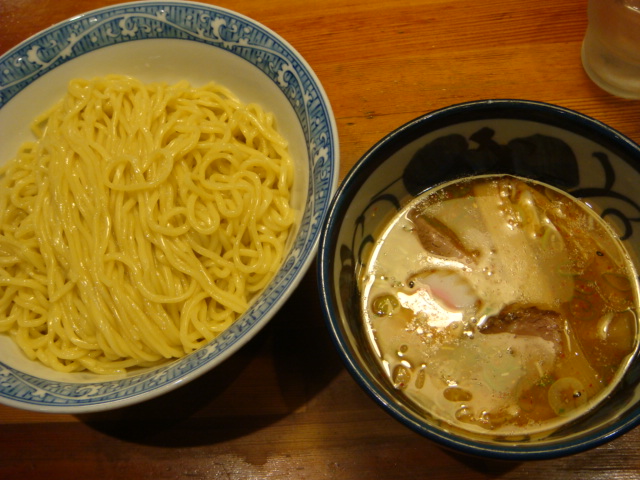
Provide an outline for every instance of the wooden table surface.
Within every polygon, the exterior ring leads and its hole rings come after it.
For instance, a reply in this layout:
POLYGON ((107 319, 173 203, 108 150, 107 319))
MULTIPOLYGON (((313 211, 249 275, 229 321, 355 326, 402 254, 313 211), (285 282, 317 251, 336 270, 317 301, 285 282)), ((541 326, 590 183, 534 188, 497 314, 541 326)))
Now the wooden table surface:
MULTIPOLYGON (((450 453, 399 424, 374 404, 347 373, 331 343, 320 312, 314 266, 295 293, 264 331, 221 367, 163 397, 117 411, 83 416, 42 414, 0 406, 0 479, 264 479, 524 479, 640 479, 640 428, 591 451, 561 459, 519 463, 488 461, 450 453)), ((613 98, 591 83, 580 65, 580 48, 586 25, 586 0, 242 0, 220 0, 216 4, 252 17, 280 34, 306 58, 326 89, 337 119, 341 149, 341 177, 380 137, 421 114, 458 102, 486 98, 518 98, 545 101, 574 109, 603 121, 640 143, 640 102, 613 98)), ((0 54, 53 23, 113 2, 107 0, 0 0, 0 54)))

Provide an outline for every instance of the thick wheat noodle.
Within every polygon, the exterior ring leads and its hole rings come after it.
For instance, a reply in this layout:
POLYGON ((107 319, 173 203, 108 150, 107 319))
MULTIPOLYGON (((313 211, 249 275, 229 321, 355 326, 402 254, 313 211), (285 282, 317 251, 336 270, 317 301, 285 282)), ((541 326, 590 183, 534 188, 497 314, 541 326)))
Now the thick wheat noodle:
POLYGON ((88 370, 98 373, 122 373, 134 367, 150 366, 193 352, 231 325, 247 308, 252 298, 267 285, 281 264, 295 215, 290 204, 293 169, 286 142, 275 129, 274 117, 255 104, 243 105, 228 90, 213 83, 196 89, 187 83, 146 85, 130 77, 110 76, 91 80, 72 80, 62 101, 36 120, 32 128, 37 140, 23 145, 15 158, 2 169, 0 199, 0 331, 8 333, 28 356, 62 372, 88 370))

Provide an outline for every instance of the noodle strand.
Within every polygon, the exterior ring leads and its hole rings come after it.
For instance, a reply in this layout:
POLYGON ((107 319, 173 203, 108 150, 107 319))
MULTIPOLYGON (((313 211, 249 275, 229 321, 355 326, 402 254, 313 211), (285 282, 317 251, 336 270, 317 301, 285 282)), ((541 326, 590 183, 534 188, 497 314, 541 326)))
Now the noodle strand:
POLYGON ((186 83, 145 85, 133 78, 115 75, 91 80, 73 79, 63 100, 35 120, 31 128, 38 141, 23 145, 15 158, 0 170, 0 332, 7 332, 28 356, 62 372, 87 370, 98 373, 122 373, 132 368, 150 366, 191 353, 222 332, 244 312, 254 296, 267 285, 284 258, 286 240, 295 218, 290 202, 293 168, 286 142, 276 130, 274 117, 255 104, 244 105, 226 88, 211 83, 198 89, 186 83))

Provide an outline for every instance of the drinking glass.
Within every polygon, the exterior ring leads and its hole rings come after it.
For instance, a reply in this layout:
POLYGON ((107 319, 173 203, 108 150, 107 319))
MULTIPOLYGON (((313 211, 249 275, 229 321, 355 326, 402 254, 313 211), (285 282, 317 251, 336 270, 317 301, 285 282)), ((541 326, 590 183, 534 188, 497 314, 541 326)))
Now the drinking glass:
POLYGON ((594 82, 606 91, 617 96, 627 98, 640 99, 640 0, 588 0, 588 26, 582 48, 582 60, 585 71, 594 82))

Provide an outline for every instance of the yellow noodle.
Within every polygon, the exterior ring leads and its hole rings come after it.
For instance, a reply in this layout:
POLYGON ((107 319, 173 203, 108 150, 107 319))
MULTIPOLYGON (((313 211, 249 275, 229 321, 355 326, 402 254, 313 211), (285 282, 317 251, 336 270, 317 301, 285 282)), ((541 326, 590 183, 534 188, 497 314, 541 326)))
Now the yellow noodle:
POLYGON ((137 367, 150 366, 191 353, 224 331, 245 311, 255 294, 266 286, 282 262, 287 237, 295 216, 290 204, 293 169, 286 142, 276 130, 274 117, 256 105, 242 105, 228 90, 213 83, 196 89, 186 82, 145 85, 130 77, 110 76, 91 80, 72 80, 62 101, 35 120, 31 128, 38 141, 26 143, 0 173, 0 331, 11 335, 27 356, 62 372, 87 370, 98 373, 114 373, 137 367))

